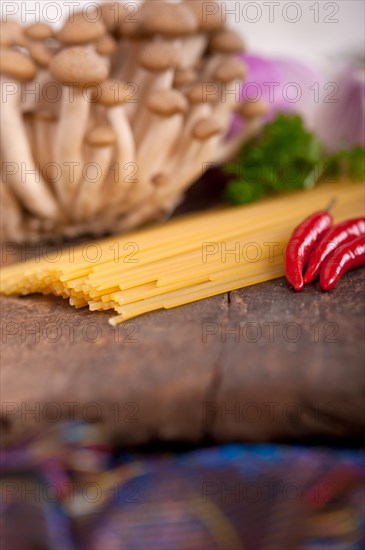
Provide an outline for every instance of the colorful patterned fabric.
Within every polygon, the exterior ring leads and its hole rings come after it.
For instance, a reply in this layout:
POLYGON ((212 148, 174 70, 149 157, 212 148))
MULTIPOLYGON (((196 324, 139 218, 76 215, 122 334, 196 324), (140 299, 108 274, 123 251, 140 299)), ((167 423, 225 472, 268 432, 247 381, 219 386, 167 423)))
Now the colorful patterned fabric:
POLYGON ((168 454, 149 452, 119 452, 109 444, 102 430, 96 425, 71 424, 52 429, 18 447, 4 450, 1 459, 1 505, 2 549, 11 550, 290 550, 361 550, 364 546, 364 498, 365 478, 364 453, 356 450, 336 450, 298 446, 263 444, 233 444, 168 454))

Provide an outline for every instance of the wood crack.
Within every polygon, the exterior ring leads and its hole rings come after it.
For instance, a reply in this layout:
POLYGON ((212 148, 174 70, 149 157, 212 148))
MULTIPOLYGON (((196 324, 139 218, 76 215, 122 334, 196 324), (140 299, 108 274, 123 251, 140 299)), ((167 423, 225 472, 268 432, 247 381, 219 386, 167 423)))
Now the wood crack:
MULTIPOLYGON (((202 404, 202 425, 203 437, 206 439, 214 439, 213 431, 219 409, 218 397, 223 378, 224 360, 226 349, 221 341, 221 347, 217 359, 214 364, 211 380, 205 393, 202 404), (205 416, 204 412, 208 406, 210 414, 205 416)), ((222 325, 225 326, 229 320, 229 311, 231 303, 231 291, 225 294, 224 314, 222 320, 222 325)))

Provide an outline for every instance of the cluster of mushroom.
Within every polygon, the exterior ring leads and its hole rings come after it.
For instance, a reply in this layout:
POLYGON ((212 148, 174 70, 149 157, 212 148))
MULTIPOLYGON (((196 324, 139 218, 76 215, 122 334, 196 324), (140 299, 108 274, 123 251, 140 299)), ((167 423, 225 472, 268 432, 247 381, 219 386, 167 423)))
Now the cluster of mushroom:
POLYGON ((187 189, 211 163, 220 163, 232 157, 245 139, 260 127, 264 112, 262 104, 239 104, 239 84, 244 80, 246 68, 237 56, 245 48, 239 35, 226 28, 223 15, 217 4, 214 14, 204 14, 204 0, 183 0, 179 3, 171 3, 166 0, 146 0, 132 18, 126 12, 126 5, 120 2, 102 3, 92 18, 81 12, 68 19, 58 32, 43 22, 24 27, 12 20, 1 25, 1 168, 2 240, 20 241, 73 236, 86 233, 95 235, 134 228, 148 221, 162 219, 176 207, 187 189), (229 130, 234 110, 240 112, 247 122, 241 134, 229 138, 229 130))

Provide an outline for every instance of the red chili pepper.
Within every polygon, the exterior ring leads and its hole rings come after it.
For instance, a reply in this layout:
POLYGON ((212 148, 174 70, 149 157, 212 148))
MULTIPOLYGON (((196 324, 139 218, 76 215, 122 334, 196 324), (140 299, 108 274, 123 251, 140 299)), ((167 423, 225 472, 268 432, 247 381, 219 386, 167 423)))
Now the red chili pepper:
POLYGON ((314 248, 309 258, 307 268, 304 277, 304 283, 307 284, 311 282, 319 275, 320 269, 325 259, 339 246, 348 242, 355 238, 365 234, 365 218, 362 217, 345 221, 329 229, 327 233, 322 238, 314 248))
POLYGON ((355 267, 359 267, 365 264, 365 237, 362 235, 353 240, 338 247, 324 262, 320 272, 320 285, 323 291, 327 291, 332 290, 336 285, 344 273, 355 267))
POLYGON ((322 237, 332 225, 333 220, 331 215, 327 210, 323 210, 312 215, 307 218, 295 229, 289 242, 286 253, 285 270, 287 280, 292 287, 298 291, 302 290, 304 286, 303 275, 303 270, 311 252, 318 239, 322 237))

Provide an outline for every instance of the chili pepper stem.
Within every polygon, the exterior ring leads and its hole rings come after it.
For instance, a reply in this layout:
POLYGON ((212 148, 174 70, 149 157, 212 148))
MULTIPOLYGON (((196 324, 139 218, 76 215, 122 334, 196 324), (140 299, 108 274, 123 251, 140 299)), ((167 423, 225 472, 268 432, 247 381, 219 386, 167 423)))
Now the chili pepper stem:
POLYGON ((333 197, 330 201, 325 209, 326 211, 331 212, 336 204, 337 202, 337 198, 335 197, 333 197))
POLYGON ((319 180, 323 174, 325 169, 325 163, 326 162, 322 161, 318 163, 317 163, 308 175, 304 181, 303 185, 304 189, 308 189, 309 190, 313 188, 319 180))

